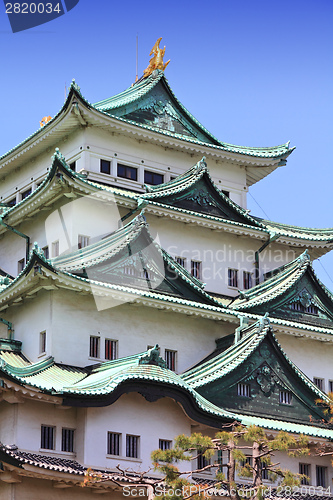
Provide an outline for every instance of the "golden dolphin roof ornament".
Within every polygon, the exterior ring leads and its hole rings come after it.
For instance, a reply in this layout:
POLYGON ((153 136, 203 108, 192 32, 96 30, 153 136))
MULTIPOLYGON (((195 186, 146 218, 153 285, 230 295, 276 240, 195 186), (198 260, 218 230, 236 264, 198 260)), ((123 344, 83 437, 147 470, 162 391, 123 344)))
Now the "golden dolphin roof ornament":
POLYGON ((40 127, 42 127, 48 123, 52 119, 51 116, 47 116, 43 117, 41 121, 38 123, 40 123, 40 127))
POLYGON ((163 59, 165 52, 165 45, 163 49, 162 50, 159 46, 160 42, 163 38, 161 36, 156 42, 151 51, 149 55, 153 55, 149 62, 149 66, 144 70, 144 75, 143 73, 144 78, 145 78, 152 74, 152 73, 155 69, 159 69, 164 71, 168 64, 169 64, 170 60, 169 60, 165 63, 164 64, 163 59))

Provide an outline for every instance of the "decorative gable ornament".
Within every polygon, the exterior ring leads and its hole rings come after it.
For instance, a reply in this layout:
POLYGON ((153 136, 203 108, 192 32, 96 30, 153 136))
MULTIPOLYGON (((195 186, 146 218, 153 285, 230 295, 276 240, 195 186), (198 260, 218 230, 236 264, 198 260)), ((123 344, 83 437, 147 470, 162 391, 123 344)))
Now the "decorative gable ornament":
POLYGON ((161 36, 156 42, 153 47, 149 55, 153 55, 154 56, 150 59, 148 67, 144 70, 144 78, 146 78, 151 75, 154 71, 159 69, 160 70, 164 71, 169 63, 171 61, 169 60, 165 63, 163 62, 163 58, 165 54, 165 52, 166 46, 162 50, 159 46, 160 42, 163 38, 161 36))
POLYGON ((138 361, 140 365, 153 365, 158 366, 162 368, 167 368, 166 362, 160 355, 160 348, 158 344, 155 344, 155 346, 147 351, 147 352, 140 357, 138 361))

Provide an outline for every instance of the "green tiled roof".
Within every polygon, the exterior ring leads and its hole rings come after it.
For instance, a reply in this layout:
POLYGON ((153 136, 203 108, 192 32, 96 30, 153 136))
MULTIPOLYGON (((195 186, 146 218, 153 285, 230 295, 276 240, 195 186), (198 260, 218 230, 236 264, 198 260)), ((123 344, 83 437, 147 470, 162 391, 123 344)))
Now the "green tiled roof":
POLYGON ((310 241, 314 241, 333 242, 333 228, 312 228, 297 226, 275 222, 259 218, 260 217, 253 217, 262 224, 270 231, 285 237, 297 239, 305 239, 310 241))

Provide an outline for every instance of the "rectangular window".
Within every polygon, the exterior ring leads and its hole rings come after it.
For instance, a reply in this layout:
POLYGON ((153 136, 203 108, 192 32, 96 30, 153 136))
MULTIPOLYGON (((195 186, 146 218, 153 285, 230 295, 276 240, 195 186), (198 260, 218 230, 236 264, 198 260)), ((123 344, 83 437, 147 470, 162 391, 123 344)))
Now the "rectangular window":
POLYGON ((115 455, 119 456, 120 454, 120 445, 121 435, 120 433, 108 432, 107 450, 107 454, 110 455, 115 455))
POLYGON ((49 259, 49 248, 50 247, 46 246, 42 248, 43 254, 44 252, 44 257, 47 259, 49 259))
POLYGON ((170 440, 159 439, 159 449, 165 451, 163 450, 167 450, 171 449, 172 443, 172 441, 170 440))
POLYGON ((326 488, 327 486, 327 467, 320 466, 316 466, 316 486, 321 487, 319 486, 326 488))
POLYGON ((309 485, 310 483, 310 476, 311 466, 310 464, 300 463, 299 464, 299 474, 306 476, 301 479, 301 485, 309 485))
POLYGON ((185 268, 186 266, 186 258, 178 256, 176 256, 175 259, 176 262, 180 265, 185 268))
POLYGON ((202 271, 202 262, 200 261, 191 260, 191 272, 192 276, 198 279, 201 279, 202 271))
POLYGON ((176 351, 165 349, 165 358, 166 364, 168 369, 174 371, 176 370, 176 355, 177 351, 176 351))
POLYGON ((333 393, 333 380, 329 380, 329 392, 332 393, 333 393))
POLYGON ((46 352, 46 331, 42 331, 44 332, 40 332, 40 336, 39 338, 40 342, 39 347, 39 353, 42 354, 46 352))
POLYGON ((237 288, 238 286, 238 270, 229 268, 228 271, 228 286, 237 288))
POLYGON ((318 378, 314 377, 313 380, 314 384, 321 390, 324 391, 324 379, 322 378, 318 378))
POLYGON ((70 169, 74 171, 75 173, 76 169, 76 161, 73 162, 69 164, 70 169))
POLYGON ((130 435, 126 435, 126 457, 137 458, 139 457, 139 436, 130 435))
POLYGON ((290 405, 292 401, 292 393, 289 391, 284 390, 280 390, 279 395, 279 402, 282 404, 290 405))
POLYGON ((244 271, 243 272, 243 289, 246 290, 250 289, 252 286, 252 275, 250 272, 244 271))
POLYGON ((238 396, 246 397, 250 398, 250 385, 248 384, 242 383, 238 383, 237 386, 237 392, 238 396))
POLYGON ((21 200, 25 199, 25 198, 31 194, 32 190, 32 188, 28 188, 30 189, 25 190, 27 191, 21 192, 21 200))
POLYGON ((81 249, 88 246, 89 244, 90 237, 88 236, 82 235, 78 235, 78 249, 81 249))
POLYGON ((6 203, 8 207, 12 207, 16 205, 16 197, 13 198, 6 203))
POLYGON ((202 469, 210 465, 210 459, 208 459, 201 454, 199 454, 197 458, 197 467, 198 469, 202 469))
POLYGON ((264 480, 268 480, 269 478, 269 470, 266 468, 265 467, 263 463, 262 466, 262 479, 264 480))
POLYGON ((109 360, 113 360, 117 359, 118 342, 117 340, 105 339, 105 359, 109 360))
POLYGON ((137 181, 137 168, 126 165, 120 164, 118 162, 117 169, 117 176, 123 178, 129 179, 132 180, 137 181))
POLYGON ((90 345, 89 356, 93 358, 99 358, 100 352, 100 338, 96 336, 90 336, 90 345))
POLYGON ((226 190, 222 190, 222 193, 229 198, 230 196, 230 192, 226 190))
POLYGON ((42 425, 41 428, 41 448, 44 449, 54 450, 55 436, 55 427, 42 425))
POLYGON ((100 172, 105 174, 109 174, 110 176, 111 168, 111 162, 107 160, 101 159, 100 162, 100 172))
POLYGON ((145 184, 154 185, 162 184, 164 181, 164 176, 161 174, 160 174, 153 172, 144 170, 144 182, 145 184))
POLYGON ((64 452, 74 452, 74 429, 62 428, 62 445, 61 450, 64 452))
POLYGON ((23 270, 25 266, 25 259, 23 258, 24 259, 20 259, 18 262, 18 274, 23 271, 23 270))
POLYGON ((59 256, 59 240, 58 240, 52 243, 52 257, 56 257, 59 256))

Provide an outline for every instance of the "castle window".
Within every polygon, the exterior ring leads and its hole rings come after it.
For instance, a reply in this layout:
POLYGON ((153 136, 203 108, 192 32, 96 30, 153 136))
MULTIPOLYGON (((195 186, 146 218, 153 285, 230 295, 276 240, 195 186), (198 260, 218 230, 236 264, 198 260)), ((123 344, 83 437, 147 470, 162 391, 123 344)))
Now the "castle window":
POLYGON ((313 380, 314 384, 322 391, 324 391, 324 380, 325 379, 321 378, 314 377, 313 380))
POLYGON ((70 162, 69 166, 71 170, 75 172, 76 170, 76 161, 75 161, 71 163, 70 162))
POLYGON ((61 450, 64 452, 74 452, 74 429, 62 428, 62 445, 61 450))
POLYGON ((250 389, 250 384, 242 383, 238 383, 237 386, 237 395, 240 396, 250 398, 251 394, 250 389))
POLYGON ((18 274, 23 271, 23 270, 25 266, 25 259, 23 258, 24 259, 20 259, 18 262, 18 274))
POLYGON ((7 206, 10 207, 12 207, 16 205, 16 197, 13 198, 7 202, 7 206))
POLYGON ((129 179, 132 180, 137 181, 137 168, 132 167, 127 165, 119 164, 118 162, 117 169, 117 176, 123 178, 129 179))
POLYGON ((176 357, 177 351, 176 351, 165 349, 165 358, 166 364, 168 369, 174 371, 176 370, 176 357))
POLYGON ((55 427, 53 426, 48 426, 42 425, 41 428, 41 448, 44 449, 54 450, 55 438, 55 427))
POLYGON ((333 380, 329 380, 329 392, 332 393, 333 393, 333 380))
POLYGON ((90 345, 89 356, 93 358, 99 358, 100 352, 100 338, 96 336, 90 336, 90 345))
POLYGON ((222 192, 225 196, 230 197, 230 192, 226 190, 222 190, 222 192))
POLYGON ((120 454, 121 435, 120 433, 108 432, 107 450, 107 454, 110 455, 115 455, 119 456, 120 454))
POLYGON ((185 268, 186 266, 186 258, 178 256, 176 256, 175 259, 176 262, 180 265, 185 268))
POLYGON ((280 390, 279 396, 279 400, 280 404, 291 405, 292 398, 292 394, 290 391, 284 390, 280 390))
POLYGON ((311 466, 310 464, 303 463, 299 463, 299 474, 306 476, 306 477, 301 478, 301 485, 309 485, 310 483, 309 478, 310 480, 310 476, 311 466))
POLYGON ((124 274, 128 275, 129 276, 135 276, 135 268, 132 266, 125 266, 124 269, 124 274))
POLYGON ((228 286, 231 287, 237 288, 238 286, 238 270, 229 268, 228 271, 228 286))
POLYGON ((167 450, 171 449, 172 441, 170 440, 159 439, 159 449, 164 451, 167 450))
POLYGON ((327 467, 317 465, 316 468, 316 486, 326 488, 327 486, 327 467))
POLYGON ((39 353, 42 354, 46 352, 46 331, 42 331, 44 332, 40 332, 39 341, 39 353))
POLYGON ((117 352, 118 342, 117 340, 105 339, 105 359, 110 360, 118 359, 117 358, 117 352))
POLYGON ((31 194, 32 190, 32 188, 30 188, 25 191, 21 193, 21 200, 25 199, 25 198, 31 194))
POLYGON ((105 174, 109 174, 110 176, 111 168, 111 162, 107 160, 101 159, 100 162, 100 172, 105 174))
POLYGON ((298 300, 297 302, 293 302, 290 307, 291 307, 292 310, 298 311, 304 313, 315 315, 318 315, 318 307, 312 304, 311 304, 307 307, 303 306, 298 300))
POLYGON ((81 249, 88 246, 89 244, 90 237, 88 236, 82 235, 78 235, 78 249, 81 249))
POLYGON ((192 276, 198 279, 201 279, 202 269, 202 262, 200 261, 191 260, 191 272, 192 276))
POLYGON ((246 290, 251 288, 252 286, 252 275, 250 272, 244 271, 243 272, 243 289, 246 290))
POLYGON ((126 435, 126 457, 137 458, 139 457, 139 436, 130 435, 126 435))
POLYGON ((154 172, 148 171, 144 171, 144 182, 145 184, 154 185, 162 184, 164 182, 164 178, 162 174, 159 174, 154 172))
POLYGON ((197 468, 200 469, 204 469, 204 468, 209 466, 210 464, 210 459, 207 459, 203 454, 199 454, 197 458, 197 468))
POLYGON ((44 252, 44 257, 47 259, 49 259, 49 248, 50 247, 46 246, 42 248, 43 254, 44 252))
POLYGON ((52 243, 52 257, 56 257, 59 256, 59 240, 58 240, 52 243))

